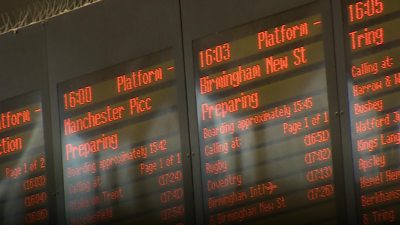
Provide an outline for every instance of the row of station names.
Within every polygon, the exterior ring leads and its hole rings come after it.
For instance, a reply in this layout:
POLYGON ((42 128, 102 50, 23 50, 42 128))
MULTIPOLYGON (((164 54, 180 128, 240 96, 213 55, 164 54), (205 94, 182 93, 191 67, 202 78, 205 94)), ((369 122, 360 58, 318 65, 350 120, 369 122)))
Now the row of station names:
POLYGON ((349 74, 349 89, 352 133, 353 139, 353 152, 355 173, 357 182, 359 213, 360 220, 364 225, 375 224, 391 224, 398 223, 400 210, 398 206, 400 199, 398 185, 400 181, 400 172, 398 156, 399 152, 400 136, 399 128, 400 118, 399 104, 398 99, 400 95, 398 89, 400 85, 400 61, 399 46, 400 36, 398 29, 400 22, 400 5, 398 1, 390 0, 362 0, 347 5, 349 54, 351 62, 349 74))

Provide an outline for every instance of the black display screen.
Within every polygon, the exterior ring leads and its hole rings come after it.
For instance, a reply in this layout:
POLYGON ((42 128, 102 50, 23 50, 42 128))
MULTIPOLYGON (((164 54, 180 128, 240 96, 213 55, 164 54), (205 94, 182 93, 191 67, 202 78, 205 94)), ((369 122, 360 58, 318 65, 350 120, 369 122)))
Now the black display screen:
POLYGON ((167 50, 146 56, 59 84, 59 92, 63 162, 65 205, 67 224, 183 224, 185 211, 184 200, 181 133, 179 119, 175 68, 171 50, 167 50))
POLYGON ((1 173, 0 198, 0 224, 15 225, 19 225, 38 224, 42 225, 49 224, 49 208, 48 177, 46 171, 46 154, 44 138, 41 95, 37 92, 23 95, 0 102, 0 169, 1 173))
POLYGON ((331 145, 330 104, 328 100, 327 75, 324 35, 323 30, 326 20, 322 13, 322 2, 317 2, 206 37, 194 41, 196 100, 200 147, 203 196, 203 207, 205 211, 207 224, 280 224, 285 225, 316 224, 327 225, 337 224, 333 163, 332 158, 333 151, 331 145))
POLYGON ((348 62, 347 69, 349 104, 351 122, 352 146, 357 195, 358 217, 363 225, 383 224, 398 224, 400 220, 400 165, 400 155, 399 151, 400 137, 399 127, 400 121, 400 88, 400 2, 396 0, 365 0, 361 1, 344 1, 343 8, 346 21, 346 42, 348 62))

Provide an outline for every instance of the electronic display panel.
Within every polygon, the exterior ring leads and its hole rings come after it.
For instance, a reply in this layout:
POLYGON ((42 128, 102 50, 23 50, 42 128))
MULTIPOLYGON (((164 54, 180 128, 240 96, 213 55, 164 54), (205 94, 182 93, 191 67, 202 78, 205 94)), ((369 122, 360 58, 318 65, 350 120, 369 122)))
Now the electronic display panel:
POLYGON ((321 0, 314 3, 212 35, 194 41, 194 54, 196 95, 203 194, 203 203, 207 224, 215 225, 226 224, 269 224, 292 225, 310 224, 327 225, 338 224, 332 158, 333 152, 331 143, 330 104, 328 100, 326 53, 324 39, 323 29, 327 18, 322 14, 323 6, 321 0))
POLYGON ((342 3, 346 21, 346 48, 348 65, 346 65, 351 127, 353 161, 356 186, 356 194, 359 222, 364 225, 383 224, 399 224, 400 220, 400 154, 399 150, 400 138, 399 126, 400 122, 400 32, 400 0, 374 0, 352 1, 347 0, 342 3))
POLYGON ((41 97, 40 93, 36 92, 8 99, 0 102, 0 168, 1 172, 0 199, 0 224, 15 225, 27 225, 31 224, 44 225, 49 224, 49 208, 48 177, 46 171, 46 154, 44 138, 41 97))
POLYGON ((88 224, 168 224, 183 225, 185 212, 183 178, 181 133, 180 129, 175 69, 172 50, 163 51, 146 56, 77 78, 60 84, 58 89, 61 124, 61 140, 63 159, 63 170, 65 205, 67 224, 73 225, 88 224))

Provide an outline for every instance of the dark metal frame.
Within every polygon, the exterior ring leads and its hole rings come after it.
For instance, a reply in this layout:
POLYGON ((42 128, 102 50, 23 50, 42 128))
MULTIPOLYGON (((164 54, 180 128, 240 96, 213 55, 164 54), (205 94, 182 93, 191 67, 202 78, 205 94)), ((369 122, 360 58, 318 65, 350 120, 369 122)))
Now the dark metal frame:
POLYGON ((13 55, 21 61, 28 70, 18 68, 2 69, 2 71, 16 71, 15 74, 1 74, 2 79, 11 81, 0 85, 1 100, 33 91, 40 91, 42 96, 45 139, 47 161, 48 169, 51 212, 50 217, 51 224, 65 224, 62 169, 62 163, 57 84, 109 66, 167 48, 172 48, 175 62, 178 90, 178 96, 182 143, 186 157, 183 165, 185 176, 186 224, 206 224, 204 217, 201 167, 195 93, 194 64, 194 40, 225 30, 302 6, 311 3, 320 2, 323 17, 325 22, 323 36, 324 41, 330 113, 331 135, 336 192, 338 223, 347 225, 362 224, 357 216, 356 191, 352 147, 348 87, 349 75, 348 69, 351 58, 347 51, 346 4, 347 0, 281 0, 272 5, 270 1, 260 0, 247 1, 243 0, 171 0, 163 1, 155 0, 141 1, 123 0, 117 1, 105 0, 100 3, 53 19, 43 25, 36 25, 23 29, 17 34, 10 33, 0 37, 0 46, 4 54, 0 51, 0 60, 13 55), (38 54, 36 58, 24 58, 24 51, 20 46, 26 45, 38 54), (156 18, 139 19, 145 16, 144 12, 155 12, 156 18), (122 31, 128 38, 119 37, 114 34, 122 31), (11 47, 3 47, 2 43, 14 43, 11 47), (127 7, 131 10, 142 10, 129 13, 127 7), (137 31, 145 32, 138 36, 137 31))
POLYGON ((5 81, 0 83, 0 95, 1 101, 19 96, 22 97, 26 95, 30 100, 32 93, 37 93, 42 103, 43 128, 44 136, 44 143, 46 159, 46 166, 49 214, 49 224, 56 224, 57 219, 56 202, 56 192, 54 174, 54 166, 52 142, 53 135, 52 134, 50 108, 50 100, 47 71, 47 57, 46 50, 45 33, 42 25, 36 25, 23 30, 16 34, 8 34, 0 37, 0 62, 1 68, 0 75, 2 80, 5 81))
MULTIPOLYGON (((191 155, 189 137, 189 129, 187 125, 187 106, 182 44, 182 37, 179 4, 179 0, 157 1, 159 0, 140 1, 123 0, 119 1, 105 0, 92 7, 87 7, 64 16, 60 16, 46 23, 47 41, 49 48, 49 72, 54 138, 53 147, 55 154, 56 165, 62 165, 60 130, 61 129, 58 105, 57 88, 58 84, 107 67, 165 49, 172 48, 172 54, 175 62, 176 82, 178 93, 178 106, 181 135, 182 154, 187 155, 183 162, 185 197, 185 224, 194 224, 194 209, 192 176, 190 159, 191 155), (143 16, 151 12, 155 13, 153 18, 143 16), (117 36, 113 32, 117 33, 124 31, 124 36, 117 36), (74 49, 74 46, 80 46, 81 49, 74 49), (100 26, 95 25, 102 21, 100 26), (89 38, 92 42, 86 42, 89 38), (139 31, 146 32, 138 34, 139 31), (79 22, 88 20, 83 23, 79 22)), ((57 167, 56 171, 58 196, 57 200, 59 214, 58 219, 59 224, 65 224, 62 167, 57 167)))
MULTIPOLYGON (((240 11, 249 12, 255 7, 261 7, 261 12, 264 8, 266 13, 257 13, 249 18, 242 18, 238 19, 235 17, 224 18, 224 13, 215 16, 215 12, 227 12, 220 5, 209 2, 198 4, 190 1, 182 4, 183 16, 183 20, 184 48, 186 61, 188 97, 189 101, 189 115, 191 131, 190 135, 192 144, 192 149, 195 153, 192 161, 193 165, 194 187, 202 187, 202 178, 200 153, 199 145, 200 141, 197 120, 196 98, 195 74, 195 60, 194 41, 207 35, 212 34, 218 35, 219 31, 225 30, 263 18, 294 9, 299 6, 318 1, 308 1, 304 0, 295 2, 297 3, 302 2, 298 5, 294 5, 286 4, 290 7, 281 8, 277 6, 269 4, 262 4, 257 1, 248 5, 242 5, 243 8, 235 8, 229 13, 241 15, 240 11), (198 8, 204 15, 211 14, 211 18, 204 21, 197 17, 195 13, 189 10, 192 8, 198 8), (204 25, 211 20, 215 21, 216 26, 211 26, 203 29, 204 25), (189 28, 193 26, 201 27, 200 31, 193 31, 189 28)), ((333 155, 334 179, 336 190, 336 199, 338 220, 338 224, 346 224, 353 225, 352 219, 348 220, 348 215, 352 215, 351 205, 347 206, 353 203, 347 199, 351 199, 351 194, 345 186, 350 178, 345 174, 349 165, 348 156, 342 152, 340 118, 342 115, 339 104, 338 86, 335 49, 336 49, 333 35, 336 18, 338 14, 331 5, 338 1, 325 0, 321 0, 321 8, 324 22, 323 39, 324 40, 328 90, 331 134, 331 142, 333 155)), ((203 195, 202 191, 197 191, 195 195, 196 206, 197 224, 206 224, 204 217, 203 195)), ((225 4, 230 7, 240 1, 220 1, 222 6, 225 4)))

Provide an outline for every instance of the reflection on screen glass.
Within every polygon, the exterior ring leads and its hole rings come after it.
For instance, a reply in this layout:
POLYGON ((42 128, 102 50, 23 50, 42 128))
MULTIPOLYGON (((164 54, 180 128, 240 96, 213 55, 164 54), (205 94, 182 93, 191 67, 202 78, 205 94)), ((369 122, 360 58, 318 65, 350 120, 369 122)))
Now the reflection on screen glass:
POLYGON ((59 95, 62 126, 62 143, 65 205, 68 224, 172 224, 183 224, 184 214, 184 200, 181 138, 180 136, 175 67, 171 51, 163 51, 115 66, 63 83, 59 87, 59 95))
POLYGON ((49 224, 48 189, 48 178, 46 172, 46 160, 44 138, 42 114, 42 106, 40 93, 30 93, 0 102, 0 178, 0 224, 14 225, 43 224, 49 224))
POLYGON ((359 219, 363 225, 384 224, 398 224, 400 212, 399 183, 400 179, 399 154, 400 135, 399 131, 400 117, 399 89, 400 85, 400 2, 396 0, 365 0, 361 1, 346 1, 344 8, 347 18, 347 53, 349 58, 348 73, 348 84, 351 119, 351 126, 354 166, 356 182, 358 212, 359 219))
POLYGON ((195 41, 195 69, 197 112, 200 139, 201 167, 204 198, 204 206, 207 224, 277 224, 292 225, 294 220, 298 224, 337 224, 336 219, 335 189, 333 181, 332 153, 323 33, 324 23, 319 2, 284 13, 257 21, 195 41))

